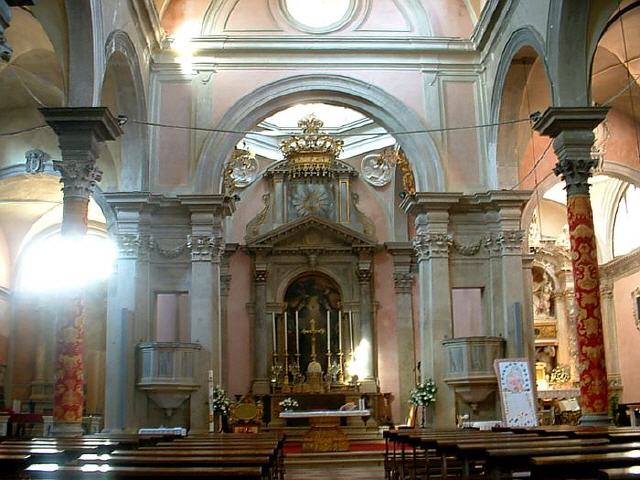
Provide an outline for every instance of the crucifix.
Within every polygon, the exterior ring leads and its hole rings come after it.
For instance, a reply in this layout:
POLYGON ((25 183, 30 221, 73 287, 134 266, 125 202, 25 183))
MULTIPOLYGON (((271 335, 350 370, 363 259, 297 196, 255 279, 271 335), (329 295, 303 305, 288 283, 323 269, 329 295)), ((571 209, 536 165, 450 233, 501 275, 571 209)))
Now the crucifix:
POLYGON ((310 329, 303 329, 301 332, 302 334, 311 336, 311 359, 314 363, 316 360, 316 339, 317 335, 325 333, 325 330, 321 328, 316 330, 316 323, 315 318, 312 317, 310 320, 310 329))

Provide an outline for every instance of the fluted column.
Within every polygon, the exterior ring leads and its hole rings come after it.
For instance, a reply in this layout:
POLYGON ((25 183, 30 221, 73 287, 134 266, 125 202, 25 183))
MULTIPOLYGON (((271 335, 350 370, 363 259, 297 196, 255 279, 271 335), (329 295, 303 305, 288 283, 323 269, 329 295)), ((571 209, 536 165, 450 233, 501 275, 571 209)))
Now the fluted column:
MULTIPOLYGON (((101 178, 101 173, 96 167, 100 143, 109 140, 115 140, 122 132, 115 119, 106 107, 94 107, 90 108, 43 108, 39 110, 58 136, 62 160, 54 162, 54 169, 60 172, 63 186, 63 209, 62 236, 68 240, 86 235, 88 218, 87 214, 89 201, 96 184, 101 178)), ((84 396, 83 388, 84 368, 83 362, 84 340, 84 304, 82 290, 78 289, 74 292, 69 291, 59 297, 56 339, 56 367, 53 416, 54 422, 54 435, 80 435, 82 431, 82 424, 84 396)))
POLYGON ((533 127, 542 134, 553 137, 553 144, 558 160, 554 172, 565 181, 567 194, 567 211, 576 303, 581 401, 583 415, 581 422, 585 424, 596 424, 609 423, 607 374, 601 309, 597 252, 588 182, 597 161, 591 158, 591 149, 594 138, 593 130, 605 117, 608 109, 599 107, 570 108, 550 107, 533 127))
MULTIPOLYGON (((396 315, 396 327, 398 362, 399 396, 396 403, 402 416, 408 409, 409 394, 416 382, 415 367, 416 366, 413 315, 413 294, 414 274, 412 270, 412 263, 413 249, 410 243, 388 242, 385 247, 393 255, 394 265, 394 280, 396 315)), ((404 420, 402 417, 395 420, 404 420)))

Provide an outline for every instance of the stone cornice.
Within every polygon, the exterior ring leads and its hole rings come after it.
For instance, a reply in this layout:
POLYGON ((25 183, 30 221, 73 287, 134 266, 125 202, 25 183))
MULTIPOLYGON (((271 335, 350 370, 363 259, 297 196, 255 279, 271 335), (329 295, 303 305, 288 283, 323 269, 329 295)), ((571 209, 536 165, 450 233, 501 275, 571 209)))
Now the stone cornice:
POLYGON ((160 48, 166 35, 165 31, 162 27, 158 13, 152 0, 138 0, 130 3, 133 7, 134 15, 138 21, 143 35, 150 51, 153 51, 160 48))
POLYGON ((628 254, 614 259, 600 266, 600 272, 602 277, 609 277, 615 279, 640 271, 640 247, 628 254))
POLYGON ((562 132, 566 130, 587 130, 591 131, 604 120, 610 107, 549 107, 533 126, 536 131, 545 136, 555 137, 562 132))
POLYGON ((494 38, 497 29, 502 25, 501 19, 508 10, 511 5, 512 1, 498 0, 489 0, 485 5, 470 37, 470 39, 476 49, 481 50, 486 46, 490 39, 494 38))

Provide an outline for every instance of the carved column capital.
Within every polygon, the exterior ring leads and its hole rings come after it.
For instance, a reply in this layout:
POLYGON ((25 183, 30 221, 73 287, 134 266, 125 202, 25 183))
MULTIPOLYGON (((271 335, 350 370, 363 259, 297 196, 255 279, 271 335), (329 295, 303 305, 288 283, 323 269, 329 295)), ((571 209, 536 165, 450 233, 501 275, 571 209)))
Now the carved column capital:
POLYGON ((394 272, 394 285, 396 293, 411 293, 413 285, 414 280, 414 276, 412 273, 402 272, 394 272))
POLYGON ((549 107, 533 127, 543 135, 552 137, 554 149, 558 158, 558 162, 553 172, 562 178, 566 184, 567 195, 589 194, 589 187, 588 180, 598 161, 591 156, 594 137, 593 129, 605 119, 609 107, 549 107))
POLYGON ((372 277, 372 271, 370 267, 362 266, 358 266, 357 271, 357 275, 360 283, 366 283, 370 281, 372 277))
POLYGON ((192 262, 219 262, 224 249, 223 241, 221 237, 206 235, 188 235, 187 240, 187 247, 191 252, 191 256, 192 262))
POLYGON ((449 236, 445 233, 437 233, 425 232, 423 233, 417 233, 413 241, 413 246, 416 252, 418 261, 419 262, 433 258, 448 258, 449 244, 449 236))
POLYGON ((11 59, 13 53, 13 49, 8 45, 7 40, 5 34, 5 30, 9 27, 11 19, 11 11, 9 6, 5 0, 0 0, 0 59, 9 62, 11 59))
POLYGON ((492 236, 493 245, 497 248, 502 255, 521 255, 524 237, 524 230, 504 230, 492 236))
POLYGON ((613 279, 606 277, 600 277, 600 294, 603 300, 613 300, 613 279))
POLYGON ((94 160, 93 162, 71 159, 67 159, 62 161, 53 161, 54 170, 60 172, 61 176, 60 182, 63 183, 63 191, 65 198, 75 197, 89 200, 94 191, 97 184, 102 178, 102 171, 96 168, 94 160))
POLYGON ((254 272, 254 281, 257 283, 266 283, 268 275, 268 271, 265 269, 260 269, 256 268, 254 272))
POLYGON ((138 234, 130 233, 120 234, 117 237, 117 241, 119 253, 119 258, 137 258, 140 250, 142 246, 142 242, 138 234))

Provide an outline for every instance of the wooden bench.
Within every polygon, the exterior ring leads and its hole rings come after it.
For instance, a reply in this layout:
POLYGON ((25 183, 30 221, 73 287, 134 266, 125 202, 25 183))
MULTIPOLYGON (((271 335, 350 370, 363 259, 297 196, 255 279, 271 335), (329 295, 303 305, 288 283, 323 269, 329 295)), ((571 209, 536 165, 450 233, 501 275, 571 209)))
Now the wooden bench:
POLYGON ((600 470, 598 479, 619 480, 637 479, 640 478, 640 466, 631 466, 633 467, 621 468, 616 468, 600 470))
POLYGON ((634 466, 640 463, 640 449, 621 452, 566 455, 559 455, 536 457, 530 458, 531 470, 531 478, 542 479, 589 478, 596 478, 598 474, 598 470, 610 468, 629 467, 634 466))
POLYGON ((88 465, 80 466, 56 466, 54 471, 52 466, 42 465, 32 465, 25 470, 23 474, 26 478, 46 480, 67 480, 80 479, 84 480, 103 479, 116 479, 147 478, 214 478, 220 480, 244 479, 249 480, 263 480, 262 471, 259 467, 160 467, 102 466, 95 465, 96 469, 88 469, 88 465))

